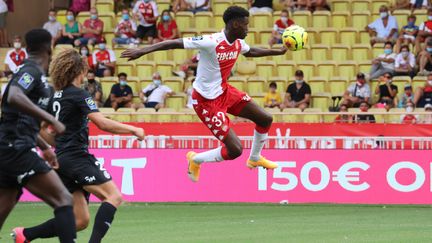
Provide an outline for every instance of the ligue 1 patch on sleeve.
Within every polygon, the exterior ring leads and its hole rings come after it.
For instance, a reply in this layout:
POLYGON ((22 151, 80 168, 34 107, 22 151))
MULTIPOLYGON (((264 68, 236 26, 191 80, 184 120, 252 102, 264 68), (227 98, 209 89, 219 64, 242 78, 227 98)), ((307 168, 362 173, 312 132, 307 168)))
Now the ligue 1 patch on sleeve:
POLYGON ((93 99, 90 97, 89 97, 85 99, 85 101, 90 110, 97 110, 97 106, 93 99))
POLYGON ((198 36, 190 38, 193 40, 191 41, 198 41, 203 40, 203 36, 198 36))
POLYGON ((28 89, 33 81, 34 81, 34 77, 32 76, 28 73, 24 73, 18 81, 18 84, 22 86, 24 89, 28 89))

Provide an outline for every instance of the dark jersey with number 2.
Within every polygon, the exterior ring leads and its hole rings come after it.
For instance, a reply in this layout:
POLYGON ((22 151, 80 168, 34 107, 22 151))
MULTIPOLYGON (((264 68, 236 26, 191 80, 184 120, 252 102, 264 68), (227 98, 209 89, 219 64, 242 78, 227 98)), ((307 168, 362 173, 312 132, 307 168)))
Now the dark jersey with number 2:
POLYGON ((0 125, 0 147, 13 147, 18 150, 23 150, 36 147, 36 141, 40 128, 40 121, 32 116, 22 113, 8 103, 7 99, 9 95, 10 86, 15 86, 22 90, 25 95, 36 105, 43 110, 47 110, 50 100, 52 88, 49 85, 42 69, 34 62, 28 59, 27 59, 15 74, 13 74, 12 80, 8 83, 2 100, 1 111, 2 111, 0 125))
POLYGON ((60 91, 56 91, 54 94, 51 107, 51 113, 61 122, 66 126, 66 130, 64 134, 56 138, 56 153, 60 155, 65 152, 84 152, 88 153, 88 114, 95 112, 99 112, 97 106, 90 94, 86 90, 70 85, 60 91))

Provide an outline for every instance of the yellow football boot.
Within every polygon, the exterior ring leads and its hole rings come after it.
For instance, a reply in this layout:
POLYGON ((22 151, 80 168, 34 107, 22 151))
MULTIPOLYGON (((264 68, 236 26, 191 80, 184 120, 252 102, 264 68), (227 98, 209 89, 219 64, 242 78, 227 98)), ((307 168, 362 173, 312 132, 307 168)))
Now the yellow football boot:
POLYGON ((255 162, 250 160, 250 158, 247 162, 247 167, 251 169, 255 168, 259 166, 260 166, 267 169, 274 169, 278 167, 278 164, 274 162, 268 160, 264 157, 262 156, 261 155, 259 160, 255 162))
POLYGON ((188 176, 193 182, 197 182, 199 180, 200 170, 200 164, 194 162, 193 159, 196 154, 195 152, 189 151, 186 156, 188 161, 188 176))

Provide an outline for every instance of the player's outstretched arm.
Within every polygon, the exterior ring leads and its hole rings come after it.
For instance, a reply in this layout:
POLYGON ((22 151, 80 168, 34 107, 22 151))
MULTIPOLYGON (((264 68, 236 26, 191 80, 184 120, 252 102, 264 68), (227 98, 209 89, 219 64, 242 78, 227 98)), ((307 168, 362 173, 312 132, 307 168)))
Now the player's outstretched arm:
POLYGON ((284 46, 280 49, 268 49, 253 47, 250 48, 249 52, 245 53, 244 56, 249 57, 257 57, 270 56, 283 55, 287 52, 287 48, 284 46))
POLYGON ((24 93, 21 89, 13 85, 9 86, 9 91, 7 101, 11 106, 13 106, 22 112, 27 114, 41 121, 44 121, 53 126, 54 131, 58 134, 62 134, 65 130, 65 126, 61 122, 57 121, 54 117, 34 104, 24 93))
POLYGON ((143 48, 134 48, 128 49, 121 54, 121 58, 128 58, 128 61, 137 59, 142 56, 153 52, 162 50, 179 49, 184 49, 183 39, 176 39, 174 40, 168 40, 157 43, 143 48))
POLYGON ((140 140, 144 140, 144 130, 141 128, 121 123, 107 118, 100 112, 93 112, 88 115, 88 118, 101 130, 115 134, 131 134, 135 136, 140 140))

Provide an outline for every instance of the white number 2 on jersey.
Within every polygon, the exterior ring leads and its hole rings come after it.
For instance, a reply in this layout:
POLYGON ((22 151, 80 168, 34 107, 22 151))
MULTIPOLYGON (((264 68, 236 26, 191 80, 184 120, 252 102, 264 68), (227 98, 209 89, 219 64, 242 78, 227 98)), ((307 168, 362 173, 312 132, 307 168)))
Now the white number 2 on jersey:
POLYGON ((59 114, 61 109, 61 105, 60 102, 56 101, 54 102, 53 103, 53 112, 55 112, 55 117, 57 121, 59 118, 59 114))

